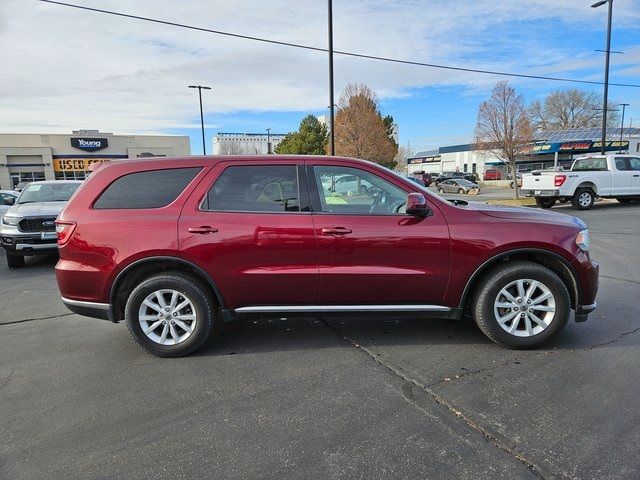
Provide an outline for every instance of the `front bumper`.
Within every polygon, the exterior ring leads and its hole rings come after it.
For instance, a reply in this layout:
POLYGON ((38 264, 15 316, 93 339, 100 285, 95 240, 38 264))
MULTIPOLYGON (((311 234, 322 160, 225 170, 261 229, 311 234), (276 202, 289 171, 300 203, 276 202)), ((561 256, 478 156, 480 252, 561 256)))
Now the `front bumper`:
POLYGON ((559 197, 561 192, 557 189, 532 190, 528 189, 524 190, 520 189, 520 194, 526 197, 559 197))
POLYGON ((34 255, 40 253, 45 253, 57 250, 58 247, 56 239, 42 239, 40 233, 34 234, 30 234, 20 233, 16 234, 0 233, 0 242, 2 247, 11 252, 24 255, 34 255))
POLYGON ((84 316, 112 321, 111 314, 111 305, 100 303, 75 300, 69 299, 61 296, 62 301, 67 308, 74 313, 84 316))

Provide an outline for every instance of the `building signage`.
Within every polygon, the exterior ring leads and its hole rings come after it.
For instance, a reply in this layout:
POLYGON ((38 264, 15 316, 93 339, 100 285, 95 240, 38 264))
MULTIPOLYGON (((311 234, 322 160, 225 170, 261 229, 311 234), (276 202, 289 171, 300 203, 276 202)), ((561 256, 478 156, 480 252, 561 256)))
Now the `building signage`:
MULTIPOLYGON (((602 142, 600 141, 574 141, 570 142, 540 144, 524 149, 524 153, 543 154, 559 152, 564 153, 582 153, 597 152, 601 150, 602 142)), ((607 141, 605 144, 605 150, 609 151, 622 150, 628 150, 629 146, 629 141, 607 141)))
POLYGON ((55 172, 74 171, 88 171, 91 164, 104 162, 109 160, 106 159, 78 158, 63 158, 59 159, 53 159, 53 167, 55 172))
POLYGON ((71 146, 78 149, 91 152, 103 149, 108 147, 108 140, 105 138, 70 138, 71 146))
POLYGON ((421 164, 435 162, 440 162, 441 158, 440 156, 435 156, 437 157, 427 157, 411 158, 407 159, 407 163, 410 164, 421 164))

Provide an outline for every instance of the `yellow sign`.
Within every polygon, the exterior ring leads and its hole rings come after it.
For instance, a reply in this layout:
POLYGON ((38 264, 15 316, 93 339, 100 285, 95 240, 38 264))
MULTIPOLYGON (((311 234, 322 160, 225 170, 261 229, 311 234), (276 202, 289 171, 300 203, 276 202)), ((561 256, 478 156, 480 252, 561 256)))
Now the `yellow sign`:
POLYGON ((96 163, 100 163, 105 162, 110 160, 106 159, 83 158, 64 158, 60 159, 53 159, 53 167, 55 172, 74 171, 88 171, 90 165, 96 163))

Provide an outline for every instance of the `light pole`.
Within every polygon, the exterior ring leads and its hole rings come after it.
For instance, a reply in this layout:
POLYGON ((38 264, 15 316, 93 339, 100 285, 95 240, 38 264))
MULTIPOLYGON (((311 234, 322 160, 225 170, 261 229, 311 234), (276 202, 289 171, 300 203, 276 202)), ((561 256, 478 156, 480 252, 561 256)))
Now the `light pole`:
POLYGON ((328 39, 329 61, 329 74, 330 118, 330 155, 335 156, 334 115, 334 84, 333 61, 333 29, 332 0, 328 0, 328 39))
POLYGON ((191 85, 187 88, 198 88, 199 100, 200 109, 201 123, 202 138, 203 150, 203 154, 206 155, 205 133, 204 124, 203 114, 202 99, 201 90, 211 90, 211 87, 196 85, 191 85))
POLYGON ((620 152, 622 151, 623 131, 624 127, 624 123, 625 111, 626 107, 630 105, 631 104, 625 103, 621 104, 618 105, 622 107, 622 116, 621 120, 620 139, 620 152))
POLYGON ((268 128, 266 129, 267 133, 267 154, 271 154, 271 149, 270 134, 271 128, 268 128))
POLYGON ((611 36, 612 16, 613 0, 601 0, 591 5, 592 8, 597 8, 608 3, 607 40, 606 44, 605 65, 604 93, 603 104, 602 140, 602 145, 601 152, 604 156, 606 152, 605 144, 606 146, 606 133, 607 119, 608 97, 609 69, 611 48, 611 36))

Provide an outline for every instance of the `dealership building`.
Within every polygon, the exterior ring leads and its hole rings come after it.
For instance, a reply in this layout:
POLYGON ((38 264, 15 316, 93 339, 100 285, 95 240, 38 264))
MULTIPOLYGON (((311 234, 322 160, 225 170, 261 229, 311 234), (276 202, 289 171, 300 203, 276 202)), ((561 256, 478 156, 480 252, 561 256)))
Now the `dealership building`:
MULTIPOLYGON (((601 152, 601 131, 598 127, 588 129, 574 129, 538 132, 536 141, 526 147, 516 161, 517 171, 526 172, 551 167, 556 164, 569 169, 574 158, 581 155, 601 152)), ((472 144, 464 144, 444 147, 415 154, 407 160, 409 173, 425 172, 430 173, 438 173, 446 171, 472 172, 481 175, 488 169, 497 169, 507 174, 508 167, 490 150, 479 150, 472 144)), ((611 152, 636 153, 640 152, 640 128, 609 128, 607 132, 606 151, 611 152)))
POLYGON ((132 135, 116 135, 95 130, 78 130, 68 134, 0 134, 0 189, 11 189, 21 182, 43 180, 84 179, 91 163, 130 158, 162 156, 190 156, 189 136, 132 135))

